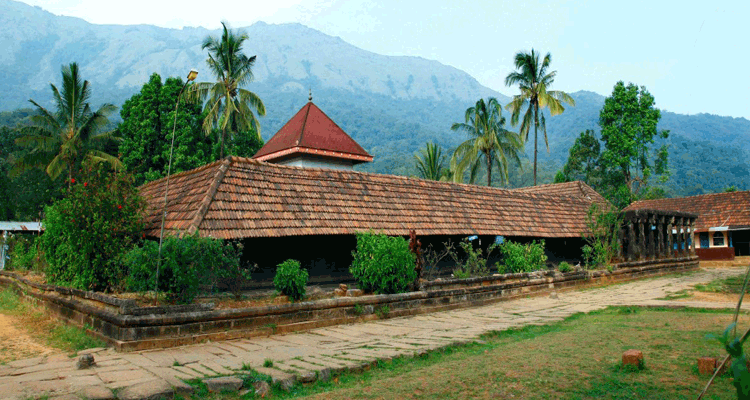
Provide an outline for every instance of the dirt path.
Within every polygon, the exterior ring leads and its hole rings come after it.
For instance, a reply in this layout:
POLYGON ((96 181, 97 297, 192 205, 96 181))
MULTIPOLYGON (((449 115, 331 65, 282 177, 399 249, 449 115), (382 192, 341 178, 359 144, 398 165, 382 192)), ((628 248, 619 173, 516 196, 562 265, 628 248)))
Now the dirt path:
POLYGON ((23 329, 17 327, 20 321, 17 317, 0 314, 0 363, 8 362, 25 358, 44 356, 59 354, 59 351, 39 342, 33 338, 23 329))

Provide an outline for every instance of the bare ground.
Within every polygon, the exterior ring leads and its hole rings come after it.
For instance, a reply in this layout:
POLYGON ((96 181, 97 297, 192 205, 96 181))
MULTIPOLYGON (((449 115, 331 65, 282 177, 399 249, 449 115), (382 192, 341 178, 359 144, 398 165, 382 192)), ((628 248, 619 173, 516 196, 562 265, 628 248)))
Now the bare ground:
MULTIPOLYGON (((0 314, 0 363, 13 361, 18 359, 59 354, 59 350, 54 349, 41 342, 29 333, 27 329, 22 328, 23 324, 23 317, 0 314)), ((28 325, 26 328, 35 328, 28 325)))

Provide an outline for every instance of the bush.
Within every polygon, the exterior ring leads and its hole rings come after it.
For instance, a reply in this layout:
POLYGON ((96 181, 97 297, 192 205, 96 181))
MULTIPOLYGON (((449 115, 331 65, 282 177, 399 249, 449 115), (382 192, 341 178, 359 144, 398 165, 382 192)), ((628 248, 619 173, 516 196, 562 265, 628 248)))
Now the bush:
MULTIPOLYGON (((192 302, 203 286, 213 287, 219 279, 250 279, 250 272, 239 267, 241 247, 218 239, 201 237, 197 234, 181 238, 169 237, 164 239, 162 249, 162 261, 159 271, 159 291, 165 293, 168 301, 186 304, 192 302)), ((136 247, 122 257, 122 263, 129 271, 126 287, 132 291, 143 292, 154 290, 156 279, 156 272, 158 260, 158 242, 147 241, 142 247, 136 247)))
POLYGON ((504 264, 506 267, 506 271, 510 273, 529 272, 544 269, 546 265, 547 258, 544 252, 544 239, 537 243, 536 241, 526 244, 522 244, 510 241, 507 241, 500 245, 500 250, 504 258, 504 264))
POLYGON ((389 237, 383 234, 376 234, 371 232, 357 234, 357 245, 350 271, 357 282, 359 288, 367 292, 390 294, 405 292, 416 279, 415 262, 415 255, 410 252, 407 241, 401 237, 389 237))
POLYGON ((558 269, 562 274, 571 270, 571 266, 568 262, 564 261, 563 261, 558 264, 558 269))
POLYGON ((493 251, 497 249, 499 245, 495 243, 491 244, 484 253, 481 247, 475 250, 472 242, 467 239, 465 239, 458 244, 466 254, 466 258, 462 259, 458 255, 450 246, 449 253, 456 263, 456 267, 453 272, 455 278, 463 279, 474 276, 487 276, 491 274, 490 269, 490 265, 487 264, 487 260, 493 251))
POLYGON ((27 237, 23 235, 15 235, 12 239, 8 241, 9 250, 8 254, 10 258, 5 267, 9 270, 43 270, 46 265, 43 255, 43 253, 40 249, 40 241, 38 236, 31 237, 27 237))
POLYGON ((294 301, 298 301, 305 297, 306 287, 308 279, 308 272, 300 267, 300 261, 289 259, 278 265, 273 282, 277 291, 287 296, 294 301))
POLYGON ((127 272, 118 262, 121 255, 129 250, 139 241, 143 231, 142 215, 144 204, 132 185, 129 177, 122 174, 113 174, 104 169, 99 169, 89 173, 82 182, 73 180, 66 196, 45 209, 43 224, 45 232, 41 237, 41 247, 48 263, 47 280, 51 283, 87 290, 118 290, 127 272))

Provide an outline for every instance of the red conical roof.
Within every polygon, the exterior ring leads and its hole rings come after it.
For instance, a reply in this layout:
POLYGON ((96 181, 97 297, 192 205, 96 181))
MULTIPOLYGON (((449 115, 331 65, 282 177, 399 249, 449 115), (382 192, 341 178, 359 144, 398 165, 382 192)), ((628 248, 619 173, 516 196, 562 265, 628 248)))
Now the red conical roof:
POLYGON ((370 162, 373 158, 321 110, 313 102, 309 102, 292 117, 252 158, 262 161, 272 162, 282 158, 289 158, 298 154, 308 154, 331 158, 351 160, 355 163, 370 162))

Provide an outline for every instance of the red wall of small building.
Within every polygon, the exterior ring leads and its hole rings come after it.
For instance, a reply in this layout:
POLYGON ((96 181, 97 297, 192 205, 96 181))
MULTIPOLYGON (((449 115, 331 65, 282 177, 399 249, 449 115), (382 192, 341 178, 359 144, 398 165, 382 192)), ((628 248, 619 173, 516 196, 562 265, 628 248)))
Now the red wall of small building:
POLYGON ((732 247, 717 247, 713 248, 696 248, 696 253, 701 260, 733 260, 735 257, 735 249, 732 247))

